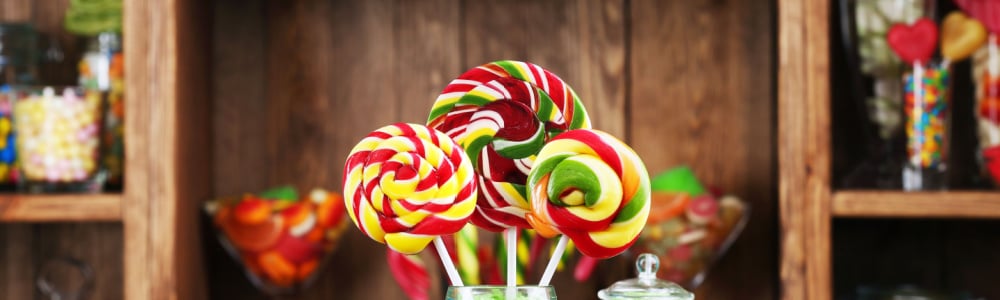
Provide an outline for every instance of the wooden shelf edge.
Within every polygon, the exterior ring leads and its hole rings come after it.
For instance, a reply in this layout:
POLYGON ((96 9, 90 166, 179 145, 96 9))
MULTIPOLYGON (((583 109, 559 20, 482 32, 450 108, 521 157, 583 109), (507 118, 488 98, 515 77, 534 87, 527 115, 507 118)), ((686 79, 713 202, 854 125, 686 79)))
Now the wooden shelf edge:
POLYGON ((92 221, 122 221, 122 194, 68 194, 46 195, 0 194, 0 223, 5 222, 69 222, 92 221))
POLYGON ((833 194, 832 205, 832 214, 836 217, 863 218, 959 218, 1000 219, 1000 191, 953 191, 931 192, 877 191, 838 191, 833 194))

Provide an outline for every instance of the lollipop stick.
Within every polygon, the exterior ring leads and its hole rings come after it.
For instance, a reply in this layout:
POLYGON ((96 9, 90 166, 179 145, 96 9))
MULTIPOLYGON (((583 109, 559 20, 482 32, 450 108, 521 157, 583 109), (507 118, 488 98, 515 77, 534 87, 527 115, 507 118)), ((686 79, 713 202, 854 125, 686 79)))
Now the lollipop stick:
POLYGON ((437 236, 433 241, 438 254, 443 264, 452 286, 464 286, 462 281, 450 257, 450 255, 440 236, 437 236))
POLYGON ((516 286, 516 255, 517 233, 517 228, 510 228, 505 231, 506 247, 507 248, 506 253, 507 257, 506 261, 507 267, 507 286, 511 287, 516 286))
POLYGON ((556 247, 553 252, 539 283, 539 286, 548 286, 552 278, 568 242, 568 238, 564 235, 562 235, 559 240, 556 247))

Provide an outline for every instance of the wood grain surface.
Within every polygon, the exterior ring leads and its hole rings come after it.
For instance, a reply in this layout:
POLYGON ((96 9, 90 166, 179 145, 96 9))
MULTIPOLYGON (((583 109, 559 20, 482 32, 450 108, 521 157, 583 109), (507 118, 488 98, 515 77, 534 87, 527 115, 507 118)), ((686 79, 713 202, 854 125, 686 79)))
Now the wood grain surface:
POLYGON ((630 90, 629 141, 642 157, 651 173, 656 173, 678 165, 690 165, 705 184, 739 196, 749 202, 753 210, 747 229, 697 291, 699 299, 770 299, 776 296, 772 279, 776 278, 777 250, 774 181, 774 97, 773 82, 764 79, 773 76, 771 31, 773 24, 769 15, 774 9, 766 3, 739 1, 631 1, 630 90))
MULTIPOLYGON (((280 3, 223 0, 213 3, 213 74, 214 188, 218 195, 230 195, 288 183, 303 189, 320 186, 338 190, 343 158, 358 139, 374 129, 396 121, 425 123, 428 108, 441 89, 452 79, 473 66, 499 59, 527 60, 553 71, 572 86, 587 106, 595 127, 629 140, 655 172, 683 162, 692 164, 707 182, 744 197, 754 205, 755 217, 745 234, 699 292, 699 298, 716 300, 753 294, 753 299, 774 298, 777 274, 773 144, 774 104, 772 57, 773 4, 751 5, 736 1, 699 1, 694 5, 658 4, 654 1, 400 1, 332 2, 303 0, 280 3), (708 35, 669 26, 696 21, 708 35), (731 150, 727 152, 697 152, 707 148, 731 150), (674 19, 677 24, 657 23, 674 19)), ((402 298, 384 263, 384 248, 351 229, 329 268, 351 272, 325 272, 314 287, 293 298, 402 298)), ((232 261, 211 244, 208 251, 211 297, 257 297, 232 261)), ((604 264, 592 281, 580 285, 573 282, 569 271, 557 275, 560 298, 591 299, 599 288, 630 275, 624 260, 604 264)))
POLYGON ((829 3, 825 1, 802 1, 778 0, 778 114, 779 200, 781 228, 780 271, 782 299, 832 299, 830 192, 830 116, 828 16, 829 3))
POLYGON ((11 194, 7 195, 0 195, 0 223, 7 222, 55 222, 78 221, 120 221, 122 213, 122 196, 117 194, 69 195, 32 195, 11 194))

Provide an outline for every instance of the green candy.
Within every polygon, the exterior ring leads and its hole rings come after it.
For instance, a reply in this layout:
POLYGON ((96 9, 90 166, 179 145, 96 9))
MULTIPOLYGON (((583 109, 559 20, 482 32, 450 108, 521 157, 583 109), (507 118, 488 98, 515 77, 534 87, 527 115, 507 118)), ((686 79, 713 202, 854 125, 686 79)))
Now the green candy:
POLYGON ((286 201, 296 201, 300 198, 298 198, 297 190, 293 186, 288 185, 284 186, 277 187, 263 191, 258 196, 263 199, 277 200, 286 201))
POLYGON ((705 193, 705 189, 696 177, 691 169, 686 166, 680 166, 666 171, 654 177, 651 182, 651 188, 653 191, 666 192, 685 192, 693 197, 701 195, 705 193))

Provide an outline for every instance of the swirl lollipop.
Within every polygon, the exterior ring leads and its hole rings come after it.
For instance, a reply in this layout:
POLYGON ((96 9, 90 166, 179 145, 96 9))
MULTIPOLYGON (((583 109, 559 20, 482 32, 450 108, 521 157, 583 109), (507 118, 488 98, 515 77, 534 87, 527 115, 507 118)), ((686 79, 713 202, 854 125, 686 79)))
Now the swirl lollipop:
POLYGON ((479 202, 471 221, 479 227, 496 232, 515 227, 530 228, 524 217, 529 207, 525 187, 525 183, 534 157, 550 137, 567 130, 591 127, 588 115, 574 91, 557 76, 533 64, 514 61, 498 61, 471 69, 450 83, 442 92, 434 104, 428 120, 428 126, 444 132, 462 146, 474 164, 480 181, 480 193, 479 202))
POLYGON ((471 163, 458 146, 449 138, 442 133, 420 125, 399 123, 381 128, 371 133, 355 146, 346 162, 343 179, 346 208, 354 224, 369 237, 400 253, 413 254, 420 252, 437 236, 455 233, 464 226, 476 205, 476 190, 471 163))
MULTIPOLYGON (((594 130, 571 130, 556 136, 542 149, 530 174, 528 184, 531 191, 531 211, 526 217, 540 235, 550 237, 562 233, 558 247, 565 246, 567 236, 584 255, 596 258, 608 258, 619 254, 634 243, 645 224, 650 210, 650 181, 644 164, 632 149, 609 134, 594 130)), ((547 285, 555 265, 551 259, 539 285, 547 285)), ((562 254, 559 248, 553 258, 562 254)))

